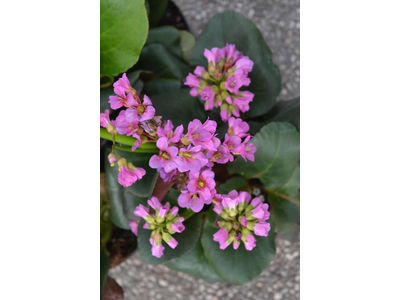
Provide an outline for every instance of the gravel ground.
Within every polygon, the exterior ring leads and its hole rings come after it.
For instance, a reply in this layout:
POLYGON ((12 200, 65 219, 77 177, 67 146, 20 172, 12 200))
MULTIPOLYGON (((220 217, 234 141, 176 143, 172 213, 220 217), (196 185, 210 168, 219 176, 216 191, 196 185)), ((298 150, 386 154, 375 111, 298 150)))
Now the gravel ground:
POLYGON ((111 270, 109 275, 115 279, 124 290, 126 300, 178 299, 191 300, 202 299, 207 300, 230 299, 265 299, 269 300, 290 299, 299 299, 300 295, 300 278, 299 274, 300 254, 299 252, 300 242, 290 242, 285 240, 277 239, 277 253, 270 265, 260 276, 249 283, 241 286, 237 286, 222 282, 210 284, 202 280, 181 272, 171 270, 164 266, 154 266, 146 263, 141 260, 138 250, 126 261, 111 270))
POLYGON ((241 0, 237 1, 225 0, 174 0, 182 12, 186 19, 192 33, 196 36, 200 34, 202 29, 215 14, 228 10, 234 11, 251 20, 259 29, 262 33, 266 42, 274 54, 273 59, 280 69, 282 78, 282 88, 281 93, 278 98, 280 100, 290 100, 300 95, 300 0, 241 0))
MULTIPOLYGON (((124 290, 126 300, 169 299, 211 299, 271 299, 275 300, 284 299, 294 300, 300 298, 300 241, 292 242, 280 239, 276 239, 277 253, 270 265, 260 276, 249 283, 242 286, 236 286, 222 282, 214 284, 208 284, 202 280, 183 273, 171 270, 164 266, 155 266, 148 264, 141 260, 138 250, 126 261, 110 271, 110 276, 116 280, 124 290)), ((173 0, 179 6, 195 36, 199 35, 203 27, 212 16, 225 10, 231 10, 241 14, 253 21, 263 34, 264 38, 274 54, 273 60, 280 67, 282 78, 282 90, 278 100, 290 100, 300 95, 300 0, 243 0, 239 1, 217 0, 173 0)))

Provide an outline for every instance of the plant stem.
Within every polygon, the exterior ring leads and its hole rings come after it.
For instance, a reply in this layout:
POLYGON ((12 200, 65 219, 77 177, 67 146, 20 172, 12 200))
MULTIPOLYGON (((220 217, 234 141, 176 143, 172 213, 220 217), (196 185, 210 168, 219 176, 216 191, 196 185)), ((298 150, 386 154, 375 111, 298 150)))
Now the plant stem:
POLYGON ((132 151, 130 147, 127 147, 116 145, 115 146, 116 149, 128 152, 139 153, 158 153, 159 151, 159 149, 158 148, 154 149, 141 149, 140 147, 138 148, 134 151, 132 151))
MULTIPOLYGON (((115 141, 122 144, 129 146, 133 146, 136 140, 135 138, 123 135, 115 134, 115 141)), ((100 130, 100 137, 107 140, 113 141, 112 136, 113 135, 106 130, 106 129, 101 127, 100 130)), ((142 145, 137 149, 158 149, 155 144, 151 143, 147 143, 142 145)))

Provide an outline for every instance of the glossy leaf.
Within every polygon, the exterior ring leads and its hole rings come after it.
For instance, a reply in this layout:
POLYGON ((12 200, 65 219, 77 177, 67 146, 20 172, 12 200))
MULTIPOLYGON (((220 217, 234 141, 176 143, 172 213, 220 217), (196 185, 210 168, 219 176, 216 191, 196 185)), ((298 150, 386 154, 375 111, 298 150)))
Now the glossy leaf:
POLYGON ((124 72, 136 63, 146 39, 148 31, 148 21, 145 7, 144 0, 100 0, 100 75, 115 75, 124 72))
POLYGON ((183 54, 183 56, 184 60, 188 63, 190 62, 191 54, 194 46, 196 42, 194 37, 192 34, 185 30, 180 30, 180 43, 183 54))
POLYGON ((171 120, 175 127, 183 124, 186 133, 188 123, 194 119, 198 119, 203 122, 207 119, 207 116, 202 105, 197 101, 193 101, 193 99, 189 93, 190 89, 185 88, 173 92, 158 94, 151 97, 153 104, 156 109, 156 114, 162 116, 162 121, 171 120))
POLYGON ((234 176, 225 181, 224 183, 219 186, 218 191, 219 194, 227 194, 231 191, 233 190, 237 190, 238 191, 244 187, 247 179, 241 176, 234 176))
POLYGON ((182 59, 183 53, 181 46, 181 38, 180 31, 174 27, 170 26, 163 26, 159 27, 150 29, 147 40, 145 46, 146 47, 153 44, 160 44, 162 45, 175 56, 179 59, 182 59))
POLYGON ((168 0, 145 0, 148 4, 149 12, 149 23, 151 27, 157 26, 157 25, 164 15, 167 7, 168 5, 168 0))
POLYGON ((144 93, 151 97, 151 96, 162 93, 176 90, 182 88, 182 79, 188 74, 190 70, 188 65, 178 58, 165 47, 161 44, 151 44, 145 47, 144 47, 139 61, 135 68, 150 71, 154 73, 153 80, 146 81, 144 87, 144 93))
POLYGON ((271 110, 263 117, 264 121, 248 121, 250 128, 250 132, 253 136, 260 131, 262 127, 272 122, 286 122, 290 123, 294 126, 300 131, 300 99, 299 97, 292 100, 286 101, 281 101, 277 102, 271 110))
POLYGON ((266 117, 267 121, 276 122, 288 122, 295 126, 300 132, 300 97, 287 101, 279 101, 271 110, 266 117))
POLYGON ((270 191, 268 195, 268 201, 271 206, 271 210, 273 214, 275 223, 277 227, 277 231, 280 232, 286 230, 291 223, 300 223, 300 190, 300 167, 297 167, 293 173, 291 178, 286 184, 279 188, 270 191))
POLYGON ((122 151, 118 151, 128 162, 132 162, 135 166, 143 168, 146 170, 146 175, 140 180, 129 187, 124 187, 118 183, 118 176, 119 172, 117 163, 114 167, 110 167, 106 157, 106 177, 108 194, 111 208, 110 215, 112 222, 119 227, 125 229, 130 229, 129 220, 138 218, 133 214, 133 210, 140 204, 147 205, 147 201, 150 197, 152 191, 158 174, 155 169, 150 168, 148 164, 150 157, 154 154, 140 153, 133 153, 122 151))
POLYGON ((256 247, 251 251, 246 250, 243 243, 241 243, 238 249, 234 250, 232 245, 228 246, 225 250, 220 250, 218 242, 213 241, 213 234, 217 232, 218 228, 208 221, 205 222, 201 241, 206 257, 211 266, 217 274, 219 276, 226 281, 233 284, 244 284, 259 276, 264 269, 268 267, 275 254, 274 226, 270 219, 268 222, 271 222, 271 229, 268 237, 263 237, 255 236, 256 240, 256 247))
POLYGON ((236 45, 237 49, 253 60, 254 64, 253 70, 248 74, 251 81, 251 85, 245 88, 255 94, 254 100, 250 104, 250 109, 245 116, 252 117, 263 115, 273 106, 280 91, 281 83, 281 78, 279 68, 272 62, 272 52, 266 44, 261 33, 253 23, 239 14, 229 11, 218 14, 211 19, 208 24, 203 30, 192 52, 191 63, 194 66, 201 65, 207 68, 207 61, 203 54, 205 48, 210 49, 214 47, 223 48, 227 43, 236 45))
POLYGON ((199 238, 193 250, 188 253, 180 258, 174 260, 167 263, 167 266, 171 269, 183 272, 194 276, 199 277, 206 281, 210 283, 214 283, 220 280, 220 278, 211 267, 205 257, 202 245, 199 238))
POLYGON ((228 165, 228 169, 231 174, 237 173, 249 178, 259 178, 263 184, 268 189, 276 189, 288 182, 298 164, 300 156, 300 136, 295 127, 288 123, 270 123, 262 128, 260 132, 255 135, 250 141, 255 145, 257 149, 254 162, 249 161, 245 162, 241 157, 236 158, 234 162, 228 165))
POLYGON ((172 236, 179 242, 178 246, 174 249, 170 248, 164 241, 162 242, 164 247, 165 247, 164 254, 160 259, 152 255, 151 249, 152 247, 149 241, 151 233, 151 230, 143 229, 144 222, 142 219, 139 225, 138 236, 138 243, 141 258, 149 263, 154 264, 159 264, 164 263, 183 256, 193 249, 196 243, 200 236, 201 228, 201 218, 200 214, 196 214, 187 220, 182 223, 185 225, 185 230, 181 233, 176 233, 172 236))

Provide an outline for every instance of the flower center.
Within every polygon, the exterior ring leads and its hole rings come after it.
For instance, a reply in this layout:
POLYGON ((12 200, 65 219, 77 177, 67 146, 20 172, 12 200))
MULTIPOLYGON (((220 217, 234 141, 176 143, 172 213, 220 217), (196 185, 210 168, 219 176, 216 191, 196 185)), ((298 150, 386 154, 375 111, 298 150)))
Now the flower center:
POLYGON ((145 107, 143 105, 139 105, 137 111, 138 109, 138 113, 140 114, 143 114, 145 110, 145 107))
POLYGON ((203 188, 205 186, 205 182, 202 180, 198 180, 198 183, 197 183, 200 188, 203 188))
POLYGON ((188 158, 196 158, 188 153, 190 152, 184 152, 183 155, 183 157, 188 158))
POLYGON ((170 157, 167 152, 163 152, 161 155, 162 160, 163 159, 165 159, 169 160, 170 158, 170 157))
POLYGON ((230 87, 234 87, 236 83, 236 80, 234 80, 230 82, 229 85, 230 87))

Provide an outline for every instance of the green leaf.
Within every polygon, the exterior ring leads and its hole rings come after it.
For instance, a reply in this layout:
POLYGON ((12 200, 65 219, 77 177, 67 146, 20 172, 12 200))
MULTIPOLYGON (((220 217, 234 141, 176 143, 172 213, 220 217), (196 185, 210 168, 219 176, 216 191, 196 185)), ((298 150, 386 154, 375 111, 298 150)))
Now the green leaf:
POLYGON ((169 51, 166 47, 161 44, 152 44, 144 47, 140 59, 135 68, 145 70, 152 71, 154 74, 153 80, 146 81, 144 87, 144 93, 148 95, 152 100, 151 96, 157 94, 176 90, 182 88, 182 78, 186 77, 190 70, 189 66, 169 51))
POLYGON ((246 114, 247 117, 253 117, 263 115, 273 106, 280 91, 281 83, 281 78, 279 68, 272 62, 272 53, 266 44, 261 33, 253 23, 240 15, 230 11, 218 14, 211 19, 208 24, 203 30, 192 52, 191 63, 193 66, 201 65, 207 68, 207 61, 203 54, 205 48, 210 49, 214 47, 225 47, 226 43, 235 44, 237 49, 250 58, 254 63, 253 71, 248 74, 251 81, 251 85, 245 88, 255 94, 253 102, 250 103, 250 109, 246 114))
POLYGON ((133 214, 133 210, 140 204, 146 205, 147 201, 150 197, 154 185, 157 178, 157 173, 155 169, 150 168, 148 164, 149 160, 153 154, 141 153, 131 153, 122 151, 118 151, 128 162, 132 162, 136 167, 140 167, 146 169, 146 175, 140 180, 129 187, 124 187, 118 183, 118 175, 119 173, 117 164, 113 167, 111 167, 107 159, 105 163, 106 169, 105 168, 108 194, 111 208, 110 211, 110 216, 113 223, 119 227, 125 229, 130 229, 129 225, 129 221, 138 218, 133 214))
POLYGON ((180 43, 183 54, 183 56, 184 60, 188 63, 190 63, 191 54, 194 46, 196 42, 194 37, 192 34, 185 30, 180 30, 180 43))
POLYGON ((272 122, 288 122, 294 125, 300 132, 300 97, 287 101, 280 101, 269 111, 265 117, 265 124, 272 122))
POLYGON ((182 59, 183 53, 181 46, 181 38, 180 31, 174 27, 170 26, 163 26, 159 27, 150 29, 148 37, 145 46, 146 47, 153 44, 160 44, 162 45, 175 56, 179 59, 182 59))
POLYGON ((164 15, 166 9, 168 5, 168 0, 145 0, 148 4, 149 10, 149 21, 150 27, 154 27, 157 26, 157 25, 164 15))
POLYGON ((125 71, 134 65, 137 61, 147 36, 149 26, 145 7, 144 0, 100 0, 100 75, 117 75, 125 71))
POLYGON ((101 250, 100 253, 100 285, 101 293, 102 293, 107 276, 109 268, 110 268, 110 260, 108 254, 103 250, 101 250))
POLYGON ((255 145, 257 149, 254 162, 249 161, 245 162, 240 156, 233 163, 228 165, 228 171, 232 174, 237 173, 249 178, 259 178, 263 184, 268 189, 275 189, 283 185, 288 182, 298 164, 300 156, 300 135, 296 128, 288 123, 270 123, 262 128, 260 132, 255 135, 250 141, 255 145))
POLYGON ((205 256, 213 269, 223 280, 233 284, 244 284, 259 276, 264 269, 268 267, 275 254, 274 226, 270 219, 271 225, 270 234, 266 237, 255 236, 256 240, 256 247, 251 251, 246 250, 243 243, 241 243, 238 249, 234 250, 232 245, 228 246, 225 250, 220 250, 218 242, 213 241, 213 236, 219 229, 207 220, 205 223, 201 239, 201 243, 203 247, 205 256))
POLYGON ((210 283, 214 283, 220 280, 220 278, 211 267, 204 255, 203 248, 199 239, 196 244, 193 250, 188 253, 180 258, 174 260, 167 263, 167 266, 171 269, 183 272, 194 276, 199 277, 206 281, 210 283))
POLYGON ((291 224, 300 222, 300 207, 299 203, 300 199, 300 167, 297 167, 293 173, 289 181, 281 187, 274 190, 269 190, 268 197, 268 201, 271 206, 271 210, 277 227, 277 231, 281 232, 287 229, 291 224), (298 201, 298 204, 294 203, 298 201), (295 201, 290 201, 292 199, 295 201))
POLYGON ((182 123, 187 131, 188 123, 194 119, 198 119, 203 122, 207 120, 207 116, 203 106, 197 101, 193 101, 193 99, 189 93, 190 89, 185 88, 172 92, 160 94, 155 95, 151 97, 152 102, 156 110, 156 115, 161 115, 164 121, 168 120, 172 121, 175 127, 179 126, 182 123))
POLYGON ((245 186, 246 182, 246 178, 245 178, 241 176, 235 176, 231 178, 230 178, 220 185, 218 189, 218 193, 223 194, 228 194, 230 191, 235 190, 239 191, 241 189, 245 186))
POLYGON ((149 241, 152 230, 143 229, 144 221, 143 219, 139 224, 138 237, 138 245, 141 258, 150 263, 155 265, 164 263, 180 257, 186 254, 193 249, 196 243, 200 236, 201 228, 201 214, 197 214, 184 221, 185 229, 182 233, 176 233, 172 236, 179 242, 178 246, 174 249, 170 248, 164 241, 162 242, 164 247, 165 247, 164 254, 160 259, 152 255, 151 249, 152 247, 149 241))

